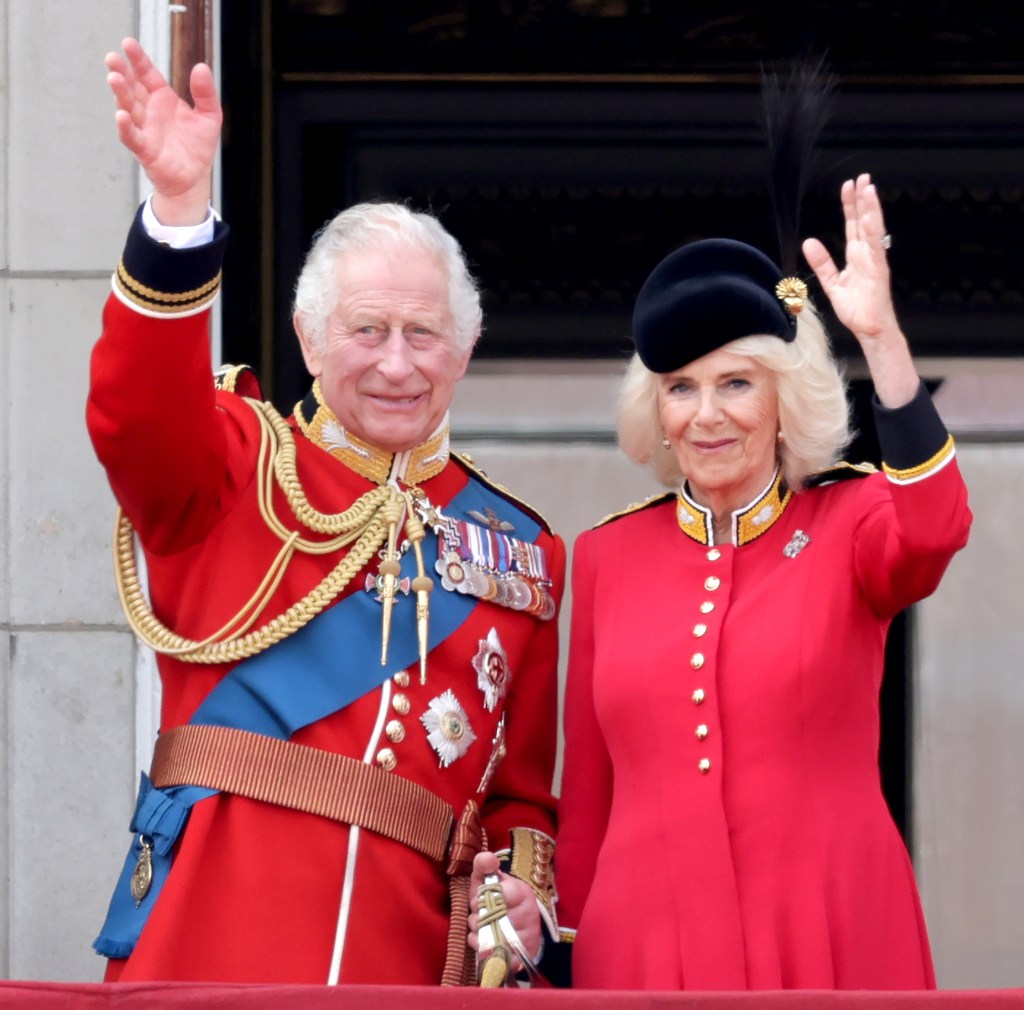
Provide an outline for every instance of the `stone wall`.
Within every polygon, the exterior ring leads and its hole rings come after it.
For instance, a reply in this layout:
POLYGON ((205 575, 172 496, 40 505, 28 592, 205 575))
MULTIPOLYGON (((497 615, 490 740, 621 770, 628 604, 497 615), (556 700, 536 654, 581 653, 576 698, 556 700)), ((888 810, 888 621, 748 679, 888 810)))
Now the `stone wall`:
POLYGON ((0 116, 4 157, 1 179, 3 252, 0 315, 3 453, 2 536, 2 680, 0 695, 5 729, 0 756, 0 842, 5 860, 0 909, 0 965, 9 977, 66 979, 97 978, 103 966, 88 945, 103 912, 109 883, 129 839, 111 831, 131 807, 133 780, 133 644, 123 625, 110 574, 111 497, 92 453, 83 422, 89 351, 98 331, 100 312, 135 199, 134 172, 117 148, 103 63, 103 54, 134 27, 134 3, 124 0, 78 3, 4 1, 0 5, 0 93, 7 114, 0 116))

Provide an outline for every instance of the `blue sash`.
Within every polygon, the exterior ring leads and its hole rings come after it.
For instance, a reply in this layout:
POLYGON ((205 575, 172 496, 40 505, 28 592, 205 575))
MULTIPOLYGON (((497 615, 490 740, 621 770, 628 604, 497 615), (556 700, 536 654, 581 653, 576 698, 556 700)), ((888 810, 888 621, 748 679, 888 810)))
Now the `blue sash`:
MULTIPOLYGON (((414 601, 394 607, 386 667, 380 664, 381 632, 381 606, 370 592, 356 591, 320 614, 294 634, 232 668, 203 701, 189 721, 193 724, 227 726, 288 740, 296 731, 342 709, 419 660, 414 601)), ((105 957, 129 956, 170 871, 174 848, 194 803, 216 794, 216 790, 184 785, 158 790, 142 772, 136 808, 130 826, 134 838, 94 949, 105 957), (130 879, 141 855, 143 835, 150 843, 153 872, 152 885, 138 906, 130 893, 130 879)), ((533 543, 541 529, 535 521, 492 490, 472 480, 443 510, 450 515, 489 508, 501 519, 515 523, 517 537, 533 543)), ((463 624, 477 604, 477 599, 454 592, 435 591, 431 595, 429 635, 433 646, 446 639, 463 624)), ((437 552, 437 536, 429 529, 423 545, 425 561, 437 552)), ((416 576, 415 559, 411 552, 402 559, 402 576, 416 576)))

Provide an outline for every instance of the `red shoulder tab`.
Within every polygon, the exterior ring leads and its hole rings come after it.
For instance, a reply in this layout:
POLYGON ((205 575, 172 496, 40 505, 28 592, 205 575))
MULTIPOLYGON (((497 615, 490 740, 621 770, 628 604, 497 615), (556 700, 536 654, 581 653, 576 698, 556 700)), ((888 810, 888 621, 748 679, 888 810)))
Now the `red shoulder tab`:
POLYGON ((258 377, 252 368, 246 365, 232 365, 226 364, 217 369, 213 376, 215 388, 223 391, 235 393, 241 396, 262 401, 263 396, 258 377))

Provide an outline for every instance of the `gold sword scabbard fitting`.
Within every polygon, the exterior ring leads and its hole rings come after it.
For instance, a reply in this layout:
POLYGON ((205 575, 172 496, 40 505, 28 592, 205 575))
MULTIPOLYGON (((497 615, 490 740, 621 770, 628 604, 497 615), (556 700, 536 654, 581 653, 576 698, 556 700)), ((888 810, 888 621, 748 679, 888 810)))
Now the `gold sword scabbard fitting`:
POLYGON ((479 988, 500 988, 505 986, 511 971, 511 961, 509 949, 503 945, 494 949, 481 964, 479 968, 479 988))

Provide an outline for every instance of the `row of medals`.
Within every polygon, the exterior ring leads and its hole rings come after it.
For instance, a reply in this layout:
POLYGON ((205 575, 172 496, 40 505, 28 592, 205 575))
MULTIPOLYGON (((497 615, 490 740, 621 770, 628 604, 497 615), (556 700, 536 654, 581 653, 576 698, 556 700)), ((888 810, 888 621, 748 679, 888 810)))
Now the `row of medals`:
MULTIPOLYGON (((438 536, 439 556, 435 566, 444 588, 515 610, 529 613, 545 621, 554 618, 556 609, 555 603, 549 591, 550 583, 538 577, 533 577, 521 571, 498 571, 488 566, 483 558, 466 559, 457 549, 461 546, 456 523, 423 497, 417 499, 417 511, 424 522, 431 527, 438 536)), ((510 537, 503 538, 510 543, 512 556, 521 555, 521 550, 516 547, 519 542, 510 537)))

